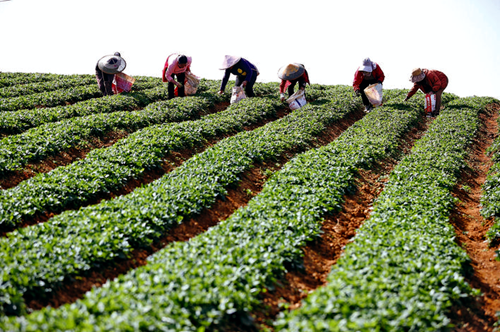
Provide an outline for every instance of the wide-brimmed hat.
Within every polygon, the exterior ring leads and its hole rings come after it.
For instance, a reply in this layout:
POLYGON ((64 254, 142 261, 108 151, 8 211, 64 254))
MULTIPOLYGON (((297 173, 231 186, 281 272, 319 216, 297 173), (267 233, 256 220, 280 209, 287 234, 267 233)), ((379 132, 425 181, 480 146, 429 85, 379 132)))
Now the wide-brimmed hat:
POLYGON ((369 59, 371 58, 365 58, 362 62, 362 63, 358 70, 361 71, 368 72, 372 72, 373 70, 373 62, 369 59))
POLYGON ((287 80, 293 80, 298 78, 303 75, 305 69, 303 65, 296 63, 292 63, 294 64, 289 64, 280 68, 278 72, 278 76, 280 79, 287 80))
POLYGON ((98 61, 98 65, 99 69, 108 74, 114 74, 122 72, 125 68, 126 66, 126 62, 121 56, 115 55, 108 55, 103 57, 98 61))
POLYGON ((241 58, 241 57, 226 55, 225 56, 224 60, 220 69, 223 70, 224 70, 231 67, 237 63, 241 58))
POLYGON ((419 68, 414 68, 412 71, 411 78, 410 76, 410 81, 413 82, 413 83, 422 81, 425 77, 425 73, 419 68))

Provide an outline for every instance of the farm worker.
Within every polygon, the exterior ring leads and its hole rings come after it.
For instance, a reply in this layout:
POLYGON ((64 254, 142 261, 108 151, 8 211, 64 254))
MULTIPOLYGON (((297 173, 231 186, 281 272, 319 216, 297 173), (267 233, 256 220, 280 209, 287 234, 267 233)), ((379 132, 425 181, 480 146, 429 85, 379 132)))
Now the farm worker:
POLYGON ((420 89, 426 94, 430 93, 434 93, 436 96, 436 101, 435 110, 432 114, 432 116, 437 116, 439 113, 441 105, 441 97, 444 91, 448 84, 448 79, 446 75, 440 71, 427 69, 415 68, 412 72, 410 79, 414 84, 408 93, 404 101, 406 101, 410 98, 420 89))
POLYGON ((285 100, 285 89, 289 90, 288 91, 288 98, 294 93, 295 84, 299 83, 299 89, 304 91, 307 84, 311 84, 310 83, 307 71, 303 64, 294 63, 293 64, 289 64, 280 68, 278 72, 278 76, 281 80, 279 88, 281 102, 285 100))
POLYGON ((364 91, 365 88, 372 84, 378 83, 382 84, 385 78, 385 76, 382 70, 378 64, 370 60, 370 58, 366 58, 362 61, 362 65, 358 67, 356 71, 354 76, 353 87, 356 94, 357 95, 362 97, 362 101, 365 107, 365 111, 368 112, 373 109, 373 105, 369 101, 364 91))
POLYGON ((124 70, 126 66, 126 62, 121 56, 119 52, 115 52, 114 55, 109 55, 105 56, 98 60, 95 68, 97 81, 99 88, 104 96, 113 95, 112 84, 115 77, 115 74, 120 73, 124 70))
POLYGON ((163 69, 162 74, 162 82, 168 82, 168 99, 174 98, 174 84, 178 89, 178 96, 183 97, 185 96, 185 92, 184 85, 186 78, 186 72, 190 72, 190 67, 192 62, 192 58, 181 54, 174 53, 168 56, 163 69), (174 80, 173 76, 176 76, 177 80, 178 81, 174 80))
POLYGON ((219 94, 223 94, 227 83, 231 74, 237 75, 236 76, 235 86, 241 86, 244 90, 247 97, 251 97, 255 96, 253 89, 253 87, 259 74, 258 70, 255 65, 251 63, 247 60, 243 58, 234 56, 225 55, 221 70, 225 70, 224 76, 221 84, 219 94))

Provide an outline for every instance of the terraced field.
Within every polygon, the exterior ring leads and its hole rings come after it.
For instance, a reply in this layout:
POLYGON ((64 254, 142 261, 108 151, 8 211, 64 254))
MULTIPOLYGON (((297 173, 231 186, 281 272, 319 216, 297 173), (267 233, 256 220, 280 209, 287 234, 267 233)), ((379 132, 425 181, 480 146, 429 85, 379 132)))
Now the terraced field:
POLYGON ((425 119, 423 94, 403 103, 407 90, 384 90, 384 105, 366 114, 350 86, 313 85, 307 88, 308 105, 292 112, 279 100, 278 83, 256 83, 256 97, 230 105, 228 95, 217 95, 219 81, 203 80, 195 96, 167 100, 166 86, 156 77, 138 77, 131 92, 102 98, 91 75, 0 73, 0 330, 11 331, 494 331, 500 306, 499 226, 495 222, 500 213, 498 114, 500 101, 490 97, 459 97, 448 92, 443 95, 444 108, 436 119, 425 119))

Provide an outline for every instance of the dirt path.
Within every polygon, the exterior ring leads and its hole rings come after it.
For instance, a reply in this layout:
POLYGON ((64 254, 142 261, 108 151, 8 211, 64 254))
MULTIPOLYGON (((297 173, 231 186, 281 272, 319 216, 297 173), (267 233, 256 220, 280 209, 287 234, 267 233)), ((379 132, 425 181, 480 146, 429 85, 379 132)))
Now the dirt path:
POLYGON ((453 193, 459 200, 449 220, 455 228, 457 237, 457 243, 465 249, 471 259, 471 275, 466 279, 472 287, 480 290, 483 295, 476 299, 465 303, 460 307, 454 307, 451 317, 456 326, 454 331, 494 331, 494 325, 497 320, 496 312, 500 311, 500 262, 496 258, 495 252, 500 246, 489 248, 485 235, 493 223, 492 219, 485 220, 480 214, 480 201, 482 194, 482 186, 486 179, 487 173, 493 162, 490 157, 485 154, 486 150, 498 135, 498 127, 497 120, 500 109, 500 105, 489 105, 487 112, 480 115, 483 124, 476 138, 468 161, 469 169, 464 170, 459 183, 453 193))

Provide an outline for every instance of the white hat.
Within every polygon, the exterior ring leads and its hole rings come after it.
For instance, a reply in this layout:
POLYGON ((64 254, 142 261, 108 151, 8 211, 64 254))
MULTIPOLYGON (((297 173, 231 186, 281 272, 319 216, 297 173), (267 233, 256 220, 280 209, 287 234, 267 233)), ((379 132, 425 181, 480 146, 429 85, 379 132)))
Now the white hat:
POLYGON ((223 60, 222 67, 219 69, 224 70, 231 67, 237 63, 241 58, 242 57, 231 56, 229 55, 225 55, 224 62, 223 60))
POLYGON ((126 67, 126 63, 124 59, 120 56, 116 55, 108 55, 103 57, 98 61, 98 65, 99 69, 108 74, 114 74, 122 72, 125 68, 126 67))
POLYGON ((371 58, 365 58, 362 63, 358 70, 361 71, 368 72, 372 72, 373 70, 373 62, 369 59, 371 58))

